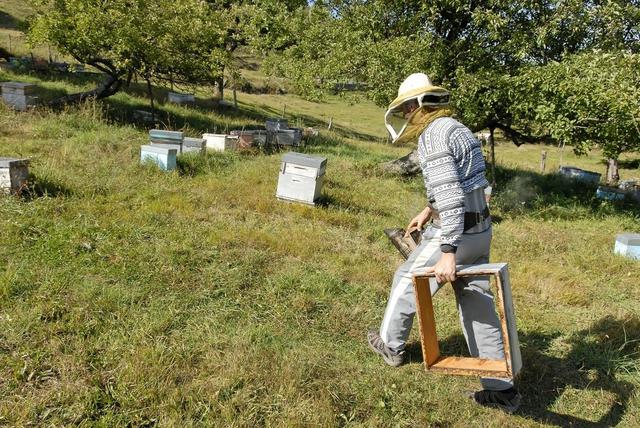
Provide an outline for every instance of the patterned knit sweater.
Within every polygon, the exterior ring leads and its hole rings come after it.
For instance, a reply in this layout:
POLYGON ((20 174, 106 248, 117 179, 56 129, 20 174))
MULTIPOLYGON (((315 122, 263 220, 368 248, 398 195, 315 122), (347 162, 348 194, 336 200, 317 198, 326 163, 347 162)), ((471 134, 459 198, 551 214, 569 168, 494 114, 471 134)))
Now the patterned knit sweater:
POLYGON ((418 146, 418 156, 423 174, 429 200, 438 211, 440 215, 442 231, 441 238, 441 247, 443 251, 450 251, 453 247, 457 247, 461 241, 464 230, 464 217, 465 207, 464 194, 489 185, 484 173, 485 166, 480 143, 468 128, 456 120, 450 117, 436 119, 424 130, 419 139, 418 146))

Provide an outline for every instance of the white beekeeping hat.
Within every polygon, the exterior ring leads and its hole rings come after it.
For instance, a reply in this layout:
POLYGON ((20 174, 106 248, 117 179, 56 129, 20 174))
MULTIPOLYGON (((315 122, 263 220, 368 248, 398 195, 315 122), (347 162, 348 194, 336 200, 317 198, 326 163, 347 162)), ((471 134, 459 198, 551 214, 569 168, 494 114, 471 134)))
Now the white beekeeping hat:
POLYGON ((400 137, 406 128, 407 122, 402 110, 402 105, 410 101, 416 101, 419 107, 427 106, 438 107, 445 107, 449 105, 449 92, 445 89, 434 85, 426 74, 422 73, 414 73, 409 76, 403 81, 398 90, 398 96, 391 102, 385 115, 385 125, 391 136, 394 142, 400 137))

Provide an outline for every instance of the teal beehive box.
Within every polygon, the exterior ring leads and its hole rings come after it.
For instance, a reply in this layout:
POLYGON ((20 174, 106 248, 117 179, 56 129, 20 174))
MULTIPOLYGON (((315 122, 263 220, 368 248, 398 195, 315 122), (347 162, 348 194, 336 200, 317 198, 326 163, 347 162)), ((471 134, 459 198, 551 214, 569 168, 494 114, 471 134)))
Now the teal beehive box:
POLYGON ((152 145, 145 145, 141 146, 141 163, 148 162, 153 162, 161 169, 167 171, 176 169, 177 165, 176 161, 178 150, 174 145, 154 144, 152 145))
POLYGON ((621 255, 639 260, 640 260, 640 234, 634 233, 626 233, 622 234, 617 234, 614 249, 614 253, 621 255))
POLYGON ((181 144, 184 139, 184 135, 183 132, 177 131, 171 131, 154 129, 149 131, 149 138, 152 143, 158 143, 181 144))

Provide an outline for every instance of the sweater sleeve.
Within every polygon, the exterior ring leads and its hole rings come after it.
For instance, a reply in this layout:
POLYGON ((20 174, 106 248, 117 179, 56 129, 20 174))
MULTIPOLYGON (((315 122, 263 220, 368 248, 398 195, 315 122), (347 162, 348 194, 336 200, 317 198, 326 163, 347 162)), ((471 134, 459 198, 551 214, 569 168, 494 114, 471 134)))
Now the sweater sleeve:
POLYGON ((446 252, 454 252, 461 241, 464 230, 464 193, 461 185, 454 154, 450 148, 447 135, 432 135, 426 152, 424 172, 429 183, 430 196, 434 199, 440 216, 442 232, 441 237, 441 251, 446 252))

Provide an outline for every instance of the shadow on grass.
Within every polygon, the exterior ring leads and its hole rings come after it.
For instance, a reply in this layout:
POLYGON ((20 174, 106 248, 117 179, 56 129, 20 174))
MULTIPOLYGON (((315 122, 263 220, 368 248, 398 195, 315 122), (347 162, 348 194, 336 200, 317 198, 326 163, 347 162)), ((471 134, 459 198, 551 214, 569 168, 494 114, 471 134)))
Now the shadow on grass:
POLYGON ((70 196, 74 193, 72 190, 62 184, 45 177, 38 177, 30 175, 28 179, 28 185, 18 193, 25 201, 30 201, 44 197, 57 197, 70 196))
POLYGON ((15 30, 16 29, 20 29, 24 27, 24 23, 23 21, 4 11, 0 10, 0 28, 7 29, 15 30))
POLYGON ((527 170, 497 166, 496 171, 496 178, 497 184, 494 189, 491 205, 499 209, 504 216, 515 216, 523 214, 533 215, 544 218, 561 218, 574 219, 586 214, 595 218, 614 213, 623 213, 640 216, 640 204, 630 197, 620 201, 606 201, 596 198, 597 184, 578 181, 558 174, 541 174, 527 170))
MULTIPOLYGON (((519 333, 523 362, 523 368, 516 383, 519 390, 523 396, 523 402, 517 414, 542 423, 565 427, 597 427, 617 425, 623 418, 636 388, 632 383, 616 379, 617 374, 630 373, 640 374, 640 363, 637 358, 640 351, 640 318, 634 317, 623 319, 607 316, 595 322, 588 328, 571 335, 566 341, 571 348, 562 359, 547 354, 554 340, 561 336, 562 332, 544 333, 519 333), (609 392, 615 397, 606 412, 596 422, 581 418, 579 415, 567 415, 551 410, 569 388, 581 391, 609 392)), ((469 355, 463 335, 457 334, 440 341, 440 348, 443 355, 469 355)), ((419 364, 423 364, 420 343, 412 343, 407 346, 406 351, 410 361, 419 364)), ((581 408, 592 407, 587 399, 578 397, 582 402, 581 408)))
POLYGON ((619 160, 618 163, 619 168, 628 169, 640 169, 640 158, 636 158, 638 159, 619 160))
MULTIPOLYGON (((359 139, 365 141, 387 141, 377 136, 358 132, 348 128, 338 125, 334 123, 330 129, 343 138, 359 139)), ((289 119, 292 120, 289 126, 298 126, 296 122, 298 119, 306 125, 317 129, 327 129, 329 124, 328 122, 309 115, 294 113, 296 114, 289 114, 289 119)), ((244 106, 245 111, 252 111, 265 117, 282 117, 282 112, 276 108, 263 105, 259 107, 249 106, 241 103, 239 104, 244 106)))

